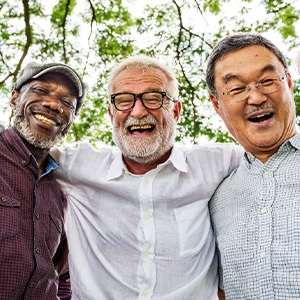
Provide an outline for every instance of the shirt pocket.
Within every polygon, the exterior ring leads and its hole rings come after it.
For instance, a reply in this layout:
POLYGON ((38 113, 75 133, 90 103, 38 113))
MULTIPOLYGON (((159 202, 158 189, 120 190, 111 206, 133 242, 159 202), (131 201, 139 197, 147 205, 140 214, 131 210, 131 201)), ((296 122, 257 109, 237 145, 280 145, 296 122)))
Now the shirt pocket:
POLYGON ((62 219, 56 216, 53 212, 49 211, 49 229, 46 228, 45 236, 47 244, 51 257, 53 257, 60 243, 61 238, 63 230, 63 223, 62 219))
POLYGON ((21 215, 21 204, 20 200, 15 198, 15 197, 5 195, 5 194, 0 195, 0 240, 10 237, 14 237, 15 236, 19 233, 20 229, 21 215))
POLYGON ((212 233, 211 228, 210 218, 208 208, 208 204, 209 198, 203 200, 192 203, 176 209, 174 209, 175 216, 177 223, 179 235, 180 247, 180 257, 186 257, 193 256, 199 253, 203 247, 206 243, 208 235, 212 233))

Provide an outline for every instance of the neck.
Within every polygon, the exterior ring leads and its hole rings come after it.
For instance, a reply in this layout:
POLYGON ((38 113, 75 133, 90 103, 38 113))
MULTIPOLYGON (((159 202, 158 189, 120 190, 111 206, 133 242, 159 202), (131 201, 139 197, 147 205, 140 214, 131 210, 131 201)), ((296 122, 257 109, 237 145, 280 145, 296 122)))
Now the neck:
POLYGON ((157 160, 156 161, 145 164, 138 162, 135 161, 127 157, 123 156, 123 160, 129 172, 133 173, 131 174, 142 175, 148 172, 153 169, 154 169, 160 164, 164 163, 170 157, 172 149, 171 149, 168 151, 161 157, 157 160))
POLYGON ((25 140, 22 138, 23 141, 28 150, 30 151, 35 158, 38 166, 38 175, 41 176, 44 172, 45 171, 44 166, 45 161, 49 153, 49 149, 41 149, 34 146, 30 144, 25 140))
POLYGON ((272 156, 277 153, 282 144, 292 137, 296 134, 297 134, 297 131, 295 131, 283 141, 280 145, 273 149, 267 150, 269 151, 264 151, 252 152, 253 155, 263 163, 266 163, 269 159, 272 156))

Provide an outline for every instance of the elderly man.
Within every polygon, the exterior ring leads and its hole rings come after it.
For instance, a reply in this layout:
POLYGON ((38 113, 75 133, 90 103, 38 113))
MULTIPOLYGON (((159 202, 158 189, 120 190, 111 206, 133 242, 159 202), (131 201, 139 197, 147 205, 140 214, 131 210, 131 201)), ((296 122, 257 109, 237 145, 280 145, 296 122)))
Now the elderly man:
POLYGON ((5 130, 1 130, 0 137, 0 194, 0 248, 1 252, 0 261, 0 299, 52 300, 63 299, 71 299, 71 293, 67 259, 68 249, 64 226, 64 211, 66 207, 66 200, 52 174, 57 165, 48 153, 50 148, 62 139, 71 125, 75 115, 82 104, 84 97, 85 87, 80 77, 73 69, 63 64, 55 63, 41 64, 33 62, 25 67, 20 76, 14 85, 10 102, 15 111, 13 126, 5 130))
POLYGON ((220 185, 210 204, 212 218, 220 254, 221 270, 221 285, 225 290, 226 299, 300 299, 300 142, 300 136, 297 131, 292 79, 284 56, 273 43, 257 34, 238 34, 224 38, 213 50, 207 65, 207 83, 210 90, 210 97, 217 112, 221 116, 230 132, 246 150, 244 159, 239 167, 220 185))
POLYGON ((91 300, 108 299, 138 299, 207 300, 217 299, 217 261, 215 255, 215 244, 208 211, 208 201, 221 180, 237 166, 242 154, 242 149, 231 146, 217 145, 197 146, 185 149, 174 146, 176 126, 180 113, 181 105, 178 99, 178 83, 172 70, 154 58, 142 55, 128 58, 116 66, 111 72, 108 82, 108 92, 111 102, 109 113, 112 122, 114 139, 119 150, 106 149, 94 150, 89 144, 81 144, 78 148, 56 149, 55 157, 59 160, 61 167, 58 175, 69 200, 70 210, 67 216, 67 232, 70 249, 70 270, 73 292, 73 299, 87 299, 91 300))

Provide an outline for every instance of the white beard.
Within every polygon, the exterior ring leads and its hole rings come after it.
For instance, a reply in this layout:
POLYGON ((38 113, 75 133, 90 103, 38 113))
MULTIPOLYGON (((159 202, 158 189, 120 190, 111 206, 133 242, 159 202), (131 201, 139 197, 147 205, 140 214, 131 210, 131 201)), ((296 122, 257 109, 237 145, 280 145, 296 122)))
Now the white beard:
POLYGON ((159 128, 157 120, 151 115, 149 115, 140 120, 134 118, 129 116, 125 121, 125 128, 129 125, 137 125, 152 124, 156 125, 154 130, 157 131, 149 136, 142 137, 140 138, 136 138, 130 135, 126 130, 125 134, 116 123, 114 116, 113 118, 113 137, 116 144, 119 148, 124 156, 136 162, 144 165, 152 163, 156 161, 162 157, 165 153, 171 149, 173 145, 175 140, 176 128, 176 122, 173 116, 173 111, 170 110, 166 120, 166 128, 159 128))
POLYGON ((41 137, 40 135, 36 134, 31 131, 29 123, 24 117, 16 116, 14 120, 13 124, 15 128, 24 139, 30 144, 37 148, 42 149, 49 149, 51 148, 58 143, 63 139, 65 135, 61 134, 52 137, 46 138, 41 137))

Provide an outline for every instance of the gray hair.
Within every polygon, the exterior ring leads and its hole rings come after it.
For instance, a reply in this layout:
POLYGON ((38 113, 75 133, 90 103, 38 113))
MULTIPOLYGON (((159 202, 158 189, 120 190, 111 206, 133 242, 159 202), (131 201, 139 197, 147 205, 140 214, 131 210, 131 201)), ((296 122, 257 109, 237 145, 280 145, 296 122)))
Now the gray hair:
POLYGON ((146 70, 149 68, 155 68, 160 70, 166 75, 169 82, 169 86, 170 90, 165 92, 169 93, 175 98, 173 99, 177 100, 179 95, 178 84, 175 73, 172 68, 164 64, 157 59, 146 55, 141 54, 133 56, 127 58, 120 63, 115 66, 111 71, 108 77, 107 90, 108 96, 112 95, 113 87, 115 79, 119 73, 126 69, 135 68, 146 70))
POLYGON ((216 63, 221 59, 227 54, 250 46, 260 45, 265 47, 275 54, 275 55, 283 65, 286 72, 288 69, 288 65, 286 59, 281 51, 269 40, 265 38, 258 34, 245 33, 233 34, 235 35, 228 36, 221 40, 214 48, 211 53, 207 63, 206 76, 206 81, 209 91, 215 93, 215 76, 214 72, 216 63))

